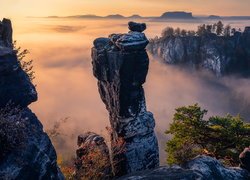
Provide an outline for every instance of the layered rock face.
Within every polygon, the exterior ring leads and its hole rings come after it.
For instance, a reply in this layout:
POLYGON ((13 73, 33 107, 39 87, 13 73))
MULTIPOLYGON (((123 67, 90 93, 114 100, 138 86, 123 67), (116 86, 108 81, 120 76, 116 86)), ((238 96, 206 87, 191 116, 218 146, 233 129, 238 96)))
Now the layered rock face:
POLYGON ((142 170, 154 168, 159 165, 159 160, 158 143, 154 132, 155 122, 152 113, 147 111, 143 87, 142 86, 145 82, 148 70, 149 60, 145 48, 149 42, 142 31, 147 28, 145 24, 129 23, 129 24, 130 33, 124 34, 112 34, 107 38, 99 38, 94 41, 94 47, 92 48, 93 70, 94 75, 98 80, 98 87, 101 98, 109 112, 112 135, 111 139, 112 145, 112 161, 114 168, 114 172, 116 176, 120 176, 129 173, 142 170))
POLYGON ((174 36, 169 37, 155 41, 153 41, 149 44, 148 49, 152 54, 157 55, 163 59, 165 63, 172 64, 177 64, 188 65, 193 68, 200 69, 207 69, 213 72, 218 76, 234 73, 245 75, 250 75, 250 28, 246 27, 244 33, 237 32, 232 36, 228 37, 224 37, 213 34, 208 34, 201 36, 189 36, 181 37, 183 36, 173 37, 174 36))
POLYGON ((152 179, 156 180, 160 180, 164 179, 173 180, 181 179, 190 180, 198 179, 203 180, 239 180, 248 180, 250 177, 250 173, 246 170, 239 168, 227 168, 222 165, 219 161, 211 157, 205 156, 199 156, 194 159, 188 162, 182 166, 174 166, 170 167, 164 166, 166 167, 160 167, 153 170, 148 171, 144 171, 119 178, 119 180, 128 180, 126 179, 135 180, 152 180, 152 179))
MULTIPOLYGON (((0 42, 0 109, 1 121, 7 120, 13 129, 8 130, 9 134, 4 134, 1 140, 3 142, 11 144, 12 149, 3 150, 4 146, 0 148, 2 152, 6 152, 0 159, 0 179, 16 179, 20 180, 25 179, 42 179, 46 180, 53 179, 64 179, 64 178, 57 165, 57 158, 55 150, 48 136, 43 130, 43 126, 37 118, 27 106, 31 103, 37 100, 37 93, 35 87, 30 81, 28 76, 22 69, 18 61, 16 53, 12 47, 12 29, 10 20, 5 19, 0 25, 0 33, 1 35, 0 42), (7 136, 9 141, 10 141, 14 136, 13 141, 5 142, 7 136)), ((4 128, 11 128, 9 127, 0 127, 0 131, 4 132, 4 128)), ((0 122, 2 125, 5 122, 0 122)))

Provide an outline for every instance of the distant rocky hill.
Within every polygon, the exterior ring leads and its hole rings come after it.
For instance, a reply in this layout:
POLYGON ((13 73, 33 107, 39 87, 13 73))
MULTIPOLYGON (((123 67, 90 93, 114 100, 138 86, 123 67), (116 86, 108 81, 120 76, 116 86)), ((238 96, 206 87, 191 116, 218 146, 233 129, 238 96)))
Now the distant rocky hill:
POLYGON ((223 18, 217 15, 211 15, 207 17, 209 18, 207 19, 220 19, 223 18))
MULTIPOLYGON (((129 16, 124 16, 120 14, 113 14, 105 16, 100 16, 92 14, 75 15, 69 16, 59 16, 53 15, 55 16, 48 16, 44 18, 74 18, 93 19, 141 19, 147 19, 153 21, 165 21, 169 20, 173 21, 174 20, 182 20, 189 21, 187 20, 196 21, 204 19, 206 20, 209 19, 213 20, 214 19, 234 20, 250 20, 250 16, 221 16, 215 15, 205 16, 201 16, 193 15, 193 13, 192 12, 178 11, 174 11, 172 12, 166 12, 159 16, 142 16, 138 14, 136 14, 129 16)), ((35 17, 31 17, 29 18, 33 18, 35 17)))
POLYGON ((177 11, 173 12, 166 12, 162 14, 160 18, 175 19, 192 19, 194 18, 191 12, 177 11))
POLYGON ((161 58, 165 63, 170 64, 182 65, 186 67, 190 67, 196 69, 205 69, 209 70, 213 72, 218 76, 235 73, 242 75, 250 75, 250 27, 246 27, 244 32, 236 32, 231 36, 219 36, 213 33, 207 33, 203 35, 199 36, 195 35, 186 35, 170 36, 153 40, 152 39, 147 48, 149 52, 161 58))

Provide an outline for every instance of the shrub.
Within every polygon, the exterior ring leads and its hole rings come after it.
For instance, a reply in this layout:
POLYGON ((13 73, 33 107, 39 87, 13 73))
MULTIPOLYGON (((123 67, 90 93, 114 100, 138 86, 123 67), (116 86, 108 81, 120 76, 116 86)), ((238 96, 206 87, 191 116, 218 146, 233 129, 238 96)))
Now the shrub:
POLYGON ((28 60, 24 58, 30 53, 27 49, 24 49, 24 50, 20 47, 18 47, 16 41, 14 41, 13 46, 13 47, 16 52, 19 63, 21 67, 27 74, 32 83, 35 78, 35 73, 33 69, 33 60, 28 60))
POLYGON ((235 116, 227 115, 225 117, 221 117, 217 116, 211 117, 207 120, 204 120, 204 116, 207 112, 207 110, 201 109, 197 104, 190 106, 177 108, 173 118, 173 122, 170 126, 169 130, 166 131, 166 134, 172 134, 173 138, 167 143, 166 151, 168 154, 167 162, 170 164, 181 164, 188 160, 193 158, 198 155, 203 154, 209 155, 221 160, 227 165, 231 165, 233 166, 239 164, 239 155, 242 150, 246 147, 250 145, 250 123, 244 123, 244 120, 239 116, 233 117, 235 116))

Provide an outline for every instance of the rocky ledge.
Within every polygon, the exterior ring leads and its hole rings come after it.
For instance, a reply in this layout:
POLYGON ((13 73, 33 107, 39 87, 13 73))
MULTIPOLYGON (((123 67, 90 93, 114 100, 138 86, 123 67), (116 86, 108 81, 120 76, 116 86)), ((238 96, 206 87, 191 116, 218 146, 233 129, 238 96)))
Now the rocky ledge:
POLYGON ((171 180, 177 180, 181 179, 186 180, 192 180, 196 179, 203 180, 246 180, 250 179, 250 174, 247 170, 236 167, 232 168, 234 167, 228 168, 224 166, 217 160, 211 157, 205 156, 199 156, 194 159, 181 166, 177 166, 177 165, 170 167, 166 166, 162 167, 159 167, 153 170, 148 171, 144 171, 137 173, 132 174, 119 178, 119 180, 153 180, 151 179, 158 180, 166 179, 171 180))
POLYGON ((195 36, 191 35, 185 36, 171 36, 163 38, 160 38, 156 40, 152 40, 147 48, 149 52, 159 57, 168 64, 175 64, 182 65, 186 67, 188 66, 195 69, 206 69, 214 72, 217 76, 221 76, 229 74, 238 74, 246 76, 250 76, 250 28, 246 27, 243 33, 235 31, 234 35, 228 37, 222 36, 217 36, 216 34, 210 33, 200 36, 195 36))
POLYGON ((145 83, 148 71, 149 61, 147 53, 145 49, 148 43, 148 40, 143 32, 146 28, 145 24, 130 22, 128 27, 131 31, 125 34, 112 34, 107 38, 99 38, 94 41, 94 46, 92 49, 92 60, 94 76, 98 79, 98 87, 101 98, 105 105, 109 113, 109 117, 111 126, 111 149, 113 169, 115 176, 119 176, 130 173, 143 170, 155 168, 159 165, 159 156, 158 143, 154 131, 155 123, 154 118, 152 113, 147 111, 143 87, 142 85, 145 83))
POLYGON ((58 180, 65 179, 57 165, 57 156, 54 148, 48 136, 43 130, 43 126, 32 111, 26 106, 37 100, 37 93, 35 87, 31 82, 27 74, 23 71, 17 58, 16 52, 13 50, 12 43, 12 29, 10 20, 4 19, 0 24, 0 102, 0 144, 1 142, 0 151, 0 179, 11 180, 19 179, 20 180, 34 179, 47 180, 58 180))

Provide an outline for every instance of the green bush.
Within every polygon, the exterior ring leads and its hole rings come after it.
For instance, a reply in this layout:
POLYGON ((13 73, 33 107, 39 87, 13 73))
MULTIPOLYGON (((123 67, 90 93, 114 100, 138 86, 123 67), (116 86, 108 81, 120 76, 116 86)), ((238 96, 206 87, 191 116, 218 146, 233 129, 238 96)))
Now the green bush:
POLYGON ((239 164, 239 155, 244 149, 250 145, 250 123, 244 123, 244 120, 240 116, 236 116, 226 115, 225 117, 221 117, 217 116, 211 117, 207 120, 204 120, 204 116, 208 111, 203 109, 196 104, 191 106, 177 108, 173 118, 173 122, 170 126, 169 130, 166 131, 166 134, 172 134, 173 136, 171 140, 167 142, 166 152, 168 153, 167 163, 172 164, 181 164, 188 160, 193 158, 198 155, 203 154, 209 155, 221 160, 224 164, 233 166, 239 164))

